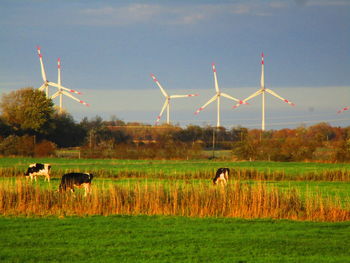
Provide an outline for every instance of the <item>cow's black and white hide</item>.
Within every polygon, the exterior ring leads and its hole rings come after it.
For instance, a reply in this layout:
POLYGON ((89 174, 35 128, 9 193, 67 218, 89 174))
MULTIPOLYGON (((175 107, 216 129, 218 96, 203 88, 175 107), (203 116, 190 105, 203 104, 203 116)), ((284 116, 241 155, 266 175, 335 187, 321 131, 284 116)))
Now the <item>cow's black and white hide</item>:
POLYGON ((50 173, 51 165, 49 164, 33 163, 35 164, 30 164, 25 173, 25 176, 29 176, 26 178, 30 178, 32 181, 34 178, 35 182, 37 180, 37 176, 41 175, 45 177, 44 179, 50 182, 50 173))
POLYGON ((213 183, 214 185, 221 184, 226 185, 228 181, 228 177, 230 172, 230 169, 228 168, 219 168, 216 173, 215 177, 213 179, 213 183))
POLYGON ((91 193, 91 183, 93 176, 92 174, 86 173, 67 173, 62 176, 61 182, 59 186, 59 192, 63 192, 69 190, 70 190, 74 193, 74 188, 85 188, 85 196, 89 193, 91 193))

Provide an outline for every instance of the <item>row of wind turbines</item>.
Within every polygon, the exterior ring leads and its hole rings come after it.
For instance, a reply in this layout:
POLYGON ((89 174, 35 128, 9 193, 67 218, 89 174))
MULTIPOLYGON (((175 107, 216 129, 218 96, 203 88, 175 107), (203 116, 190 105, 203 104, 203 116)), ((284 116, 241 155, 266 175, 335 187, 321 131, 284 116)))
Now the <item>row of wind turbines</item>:
MULTIPOLYGON (((295 106, 295 104, 288 100, 282 97, 272 90, 265 87, 264 74, 264 55, 262 52, 261 59, 261 64, 262 68, 261 73, 261 80, 260 89, 243 100, 238 99, 234 97, 220 91, 217 78, 217 73, 215 64, 212 64, 212 68, 214 76, 214 83, 216 92, 214 96, 211 98, 202 106, 194 114, 199 114, 203 110, 210 104, 215 101, 217 102, 217 123, 216 127, 221 127, 220 120, 220 104, 221 96, 234 101, 238 103, 231 107, 234 109, 238 107, 243 104, 248 104, 247 101, 261 94, 262 96, 262 124, 261 128, 264 132, 265 128, 265 93, 269 93, 275 97, 287 103, 292 106, 295 106)), ((170 99, 175 98, 189 97, 198 96, 198 94, 180 95, 175 95, 169 96, 156 78, 152 73, 151 76, 158 86, 163 94, 165 96, 166 100, 156 122, 158 123, 166 107, 167 109, 167 124, 170 124, 169 113, 170 103, 170 99)))
MULTIPOLYGON (((212 64, 212 68, 214 76, 215 95, 196 111, 195 114, 199 114, 203 110, 210 104, 215 101, 217 102, 217 122, 216 127, 221 127, 220 110, 220 104, 221 96, 236 102, 236 103, 232 108, 234 109, 243 104, 248 104, 248 101, 257 96, 262 95, 262 115, 261 130, 265 131, 265 93, 268 93, 292 106, 295 106, 295 104, 279 95, 271 89, 265 87, 264 68, 264 52, 261 55, 261 74, 260 89, 255 92, 246 98, 241 100, 220 91, 217 78, 217 73, 215 64, 212 64)), ((57 83, 49 81, 46 76, 45 69, 41 52, 41 49, 38 45, 37 50, 40 62, 42 79, 43 79, 43 83, 38 89, 45 92, 47 97, 54 99, 59 96, 59 112, 63 113, 63 95, 64 95, 86 106, 90 106, 91 105, 75 97, 70 93, 81 94, 81 92, 63 87, 61 81, 61 61, 59 57, 57 61, 58 74, 57 83), (49 86, 56 88, 58 89, 53 95, 49 96, 49 86)), ((158 124, 166 108, 167 110, 167 117, 166 122, 170 125, 170 100, 172 99, 198 96, 198 94, 176 95, 169 95, 165 90, 157 79, 154 74, 150 75, 160 89, 165 98, 165 101, 159 114, 156 120, 156 124, 158 124)), ((337 111, 340 113, 350 109, 350 106, 337 111)))

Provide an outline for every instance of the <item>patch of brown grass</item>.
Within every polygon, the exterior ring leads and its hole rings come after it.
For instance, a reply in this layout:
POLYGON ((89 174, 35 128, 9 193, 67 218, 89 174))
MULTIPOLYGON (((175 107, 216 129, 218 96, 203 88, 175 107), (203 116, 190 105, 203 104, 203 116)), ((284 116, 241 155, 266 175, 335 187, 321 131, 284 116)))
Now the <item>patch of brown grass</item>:
POLYGON ((123 185, 109 184, 93 188, 92 194, 84 197, 82 192, 74 193, 57 193, 56 189, 42 188, 24 180, 17 180, 0 185, 0 214, 7 216, 74 216, 127 214, 131 215, 164 215, 198 217, 224 217, 284 219, 322 221, 329 221, 333 222, 350 220, 350 207, 342 207, 340 200, 336 198, 324 198, 319 195, 309 197, 303 202, 299 194, 294 188, 288 191, 282 191, 276 188, 267 187, 264 183, 253 185, 236 182, 223 187, 216 187, 209 184, 184 184, 174 183, 167 185, 155 182, 144 184, 123 185))

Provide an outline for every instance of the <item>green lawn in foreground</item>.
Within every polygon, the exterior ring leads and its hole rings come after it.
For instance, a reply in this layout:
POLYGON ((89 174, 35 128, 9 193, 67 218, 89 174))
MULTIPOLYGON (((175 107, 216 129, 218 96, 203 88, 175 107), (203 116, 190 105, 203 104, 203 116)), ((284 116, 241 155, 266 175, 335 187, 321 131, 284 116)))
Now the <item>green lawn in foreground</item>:
POLYGON ((117 216, 107 217, 68 218, 61 219, 55 218, 0 218, 0 262, 150 262, 265 262, 350 262, 349 244, 350 240, 350 222, 340 223, 321 223, 263 220, 213 219, 200 219, 175 217, 117 216))
POLYGON ((6 168, 11 167, 25 170, 30 163, 39 162, 52 164, 52 170, 54 171, 68 169, 77 169, 81 171, 91 171, 102 170, 111 171, 116 173, 122 171, 138 171, 150 173, 157 173, 162 172, 170 175, 177 172, 184 173, 182 172, 205 171, 212 172, 221 167, 227 167, 243 169, 255 169, 261 171, 283 171, 287 174, 296 174, 312 172, 318 172, 326 170, 350 170, 350 164, 343 164, 339 163, 335 164, 310 163, 296 162, 235 162, 223 161, 201 160, 180 161, 166 160, 128 160, 106 159, 78 159, 56 158, 41 158, 18 157, 14 158, 0 158, 0 168, 6 168))

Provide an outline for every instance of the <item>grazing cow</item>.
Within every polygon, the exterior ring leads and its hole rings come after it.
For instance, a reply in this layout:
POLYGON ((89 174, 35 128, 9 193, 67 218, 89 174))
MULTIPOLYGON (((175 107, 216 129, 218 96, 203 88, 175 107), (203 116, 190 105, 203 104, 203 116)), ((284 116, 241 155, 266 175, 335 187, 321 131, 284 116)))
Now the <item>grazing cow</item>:
POLYGON ((226 185, 228 181, 228 176, 230 171, 229 168, 219 168, 216 173, 215 178, 213 178, 213 185, 220 184, 226 185))
POLYGON ((50 181, 50 173, 51 165, 49 164, 33 163, 35 164, 30 164, 25 174, 25 176, 29 176, 29 177, 32 181, 34 178, 35 182, 37 179, 36 177, 40 175, 43 175, 48 181, 49 183, 50 181))
POLYGON ((89 193, 91 192, 91 183, 93 176, 92 174, 86 173, 67 173, 62 176, 61 182, 59 186, 59 192, 70 190, 74 193, 74 188, 85 188, 85 196, 89 193))

